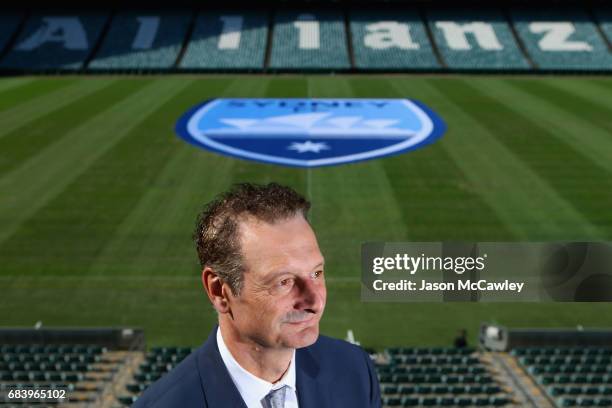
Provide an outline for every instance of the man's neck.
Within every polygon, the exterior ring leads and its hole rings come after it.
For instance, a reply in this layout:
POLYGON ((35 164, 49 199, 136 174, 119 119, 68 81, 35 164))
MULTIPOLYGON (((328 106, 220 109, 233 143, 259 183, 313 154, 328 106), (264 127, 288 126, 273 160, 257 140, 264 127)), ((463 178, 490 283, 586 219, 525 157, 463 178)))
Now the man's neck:
POLYGON ((275 383, 281 379, 288 369, 295 350, 290 348, 278 349, 265 348, 251 340, 243 337, 235 330, 231 326, 220 321, 220 328, 222 337, 225 344, 231 354, 241 367, 255 376, 271 383, 275 383))

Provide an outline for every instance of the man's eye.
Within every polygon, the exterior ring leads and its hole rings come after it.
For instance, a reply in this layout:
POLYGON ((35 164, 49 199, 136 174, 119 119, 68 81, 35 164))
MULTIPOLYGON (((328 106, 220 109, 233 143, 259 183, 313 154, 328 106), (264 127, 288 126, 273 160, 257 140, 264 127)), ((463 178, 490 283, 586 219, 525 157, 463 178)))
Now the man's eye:
POLYGON ((321 270, 317 271, 313 273, 313 278, 316 278, 314 279, 321 277, 323 275, 323 271, 321 270))
POLYGON ((279 282, 279 285, 284 287, 289 286, 292 284, 293 280, 291 278, 287 278, 282 280, 279 282))

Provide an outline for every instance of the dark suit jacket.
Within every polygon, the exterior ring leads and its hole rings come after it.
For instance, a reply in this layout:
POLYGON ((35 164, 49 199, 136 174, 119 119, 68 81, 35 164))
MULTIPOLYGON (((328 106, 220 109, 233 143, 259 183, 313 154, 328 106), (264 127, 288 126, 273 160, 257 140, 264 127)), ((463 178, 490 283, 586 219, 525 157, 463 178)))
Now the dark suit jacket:
MULTIPOLYGON (((375 370, 369 356, 361 348, 343 341, 319 335, 318 340, 311 346, 296 350, 296 384, 299 408, 361 408, 380 408, 381 404, 379 385, 375 370)), ((217 346, 215 327, 206 342, 172 370, 150 386, 132 407, 179 408, 247 408, 232 380, 223 362, 217 346)))

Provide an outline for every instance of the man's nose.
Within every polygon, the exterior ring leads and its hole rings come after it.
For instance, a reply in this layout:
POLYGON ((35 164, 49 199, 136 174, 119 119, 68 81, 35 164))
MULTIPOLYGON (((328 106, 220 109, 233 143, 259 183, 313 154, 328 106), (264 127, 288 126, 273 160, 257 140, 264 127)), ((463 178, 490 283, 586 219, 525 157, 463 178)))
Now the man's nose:
POLYGON ((309 309, 314 312, 318 313, 323 309, 325 301, 325 283, 308 279, 300 282, 299 287, 299 295, 295 307, 301 310, 305 310, 309 309))

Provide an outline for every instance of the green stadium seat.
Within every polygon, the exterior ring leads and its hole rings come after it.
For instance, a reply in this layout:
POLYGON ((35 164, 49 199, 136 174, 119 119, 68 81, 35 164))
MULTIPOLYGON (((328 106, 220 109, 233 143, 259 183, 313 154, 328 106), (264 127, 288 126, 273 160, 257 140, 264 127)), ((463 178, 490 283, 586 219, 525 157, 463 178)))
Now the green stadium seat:
POLYGON ((489 406, 490 404, 489 398, 485 397, 477 397, 473 399, 473 404, 476 406, 489 406))
POLYGON ((28 381, 30 380, 29 375, 29 373, 24 371, 19 371, 17 372, 13 372, 13 376, 12 381, 28 381))
POLYGON ((381 392, 385 394, 397 394, 398 392, 398 386, 394 384, 385 384, 381 386, 381 392))
POLYGON ((401 395, 407 395, 414 394, 416 391, 416 387, 411 385, 400 385, 398 390, 401 395))
POLYGON ((547 389, 547 393, 554 397, 556 397, 567 394, 566 393, 566 388, 562 386, 549 386, 547 389))
MULTIPOLYGON (((604 380, 603 376, 596 374, 591 374, 586 377, 586 382, 589 384, 601 384, 605 381, 604 380)), ((583 375, 582 379, 584 377, 583 375)))
POLYGON ((451 374, 455 372, 454 367, 450 366, 442 366, 444 367, 439 367, 439 372, 444 375, 451 374))
POLYGON ((559 398, 559 400, 557 402, 560 407, 574 407, 578 405, 578 401, 574 398, 562 397, 564 398, 559 398))
POLYGON ((484 388, 481 386, 477 385, 475 386, 469 386, 468 389, 468 393, 473 394, 481 394, 484 392, 484 388))
POLYGON ((405 70, 410 71, 440 69, 440 66, 436 58, 421 19, 417 12, 413 10, 389 11, 365 11, 361 10, 350 12, 350 27, 356 67, 365 70, 405 70))
POLYGON ((179 66, 183 70, 243 70, 253 71, 262 70, 264 66, 268 26, 268 18, 265 12, 244 10, 226 10, 224 11, 207 11, 200 14, 196 21, 195 28, 179 66))
POLYGON ((410 382, 414 379, 413 378, 410 374, 393 374, 392 377, 392 381, 390 382, 399 383, 406 382, 410 382))
POLYGON ((397 366, 393 368, 393 373, 398 374, 404 374, 413 373, 413 367, 397 366))
POLYGON ((427 13, 428 23, 438 48, 448 67, 452 69, 489 70, 524 70, 529 69, 529 65, 516 43, 511 30, 500 10, 482 7, 477 10, 445 9, 437 9, 427 13))
POLYGON ((72 382, 76 382, 82 380, 82 375, 77 373, 63 373, 62 375, 62 379, 63 381, 72 382))
POLYGON ((442 383, 442 376, 440 375, 426 375, 424 381, 427 383, 433 384, 437 384, 442 383))
POLYGON ((390 406, 400 406, 402 405, 402 401, 400 398, 396 397, 383 397, 383 405, 390 406))
POLYGON ((584 407, 590 407, 595 406, 595 400, 590 398, 582 398, 582 397, 577 399, 577 406, 584 407))
POLYGON ((30 370, 29 375, 29 377, 31 381, 42 382, 46 380, 46 378, 45 373, 41 372, 31 372, 30 370))
POLYGON ((279 11, 275 14, 274 29, 270 59, 270 68, 274 70, 291 70, 295 71, 314 70, 345 70, 350 68, 344 24, 344 18, 341 13, 329 10, 311 10, 307 11, 279 11))
POLYGON ((438 400, 438 405, 443 406, 454 406, 455 404, 455 399, 451 397, 440 397, 438 400))
POLYGON ((595 400, 595 404, 593 405, 600 407, 611 407, 612 405, 612 399, 610 398, 598 398, 596 399, 595 400))
POLYGON ((188 13, 183 13, 167 11, 162 15, 143 11, 139 12, 130 11, 120 13, 113 18, 110 28, 99 50, 88 66, 88 70, 135 70, 168 69, 172 68, 176 61, 184 40, 191 17, 188 13))
POLYGON ((440 367, 436 366, 426 366, 428 367, 424 367, 423 372, 425 374, 435 374, 439 373, 440 369, 440 367))
POLYGON ((583 394, 592 396, 601 394, 600 393, 600 391, 599 387, 587 386, 586 386, 581 390, 583 394))
POLYGON ((448 386, 444 385, 436 385, 438 386, 434 386, 432 391, 436 394, 448 394, 450 390, 448 386))
POLYGON ((419 405, 420 404, 420 400, 419 398, 411 397, 403 397, 401 400, 401 406, 404 407, 415 407, 419 405))
POLYGON ((119 396, 118 399, 118 401, 122 404, 126 406, 132 406, 135 401, 136 403, 137 397, 133 396, 119 396))
POLYGON ((143 384, 135 383, 131 383, 126 385, 126 389, 131 392, 134 393, 139 393, 143 392, 146 388, 143 384))
POLYGON ((443 376, 442 379, 443 382, 447 384, 458 384, 460 381, 460 377, 456 376, 443 376))
MULTIPOLYGON (((11 345, 4 344, 0 345, 0 357, 6 354, 11 354, 15 353, 16 346, 12 345, 11 345)), ((7 22, 6 27, 9 27, 9 25, 7 22)), ((8 21, 5 19, 3 19, 4 22, 8 21)), ((4 30, 4 25, 3 28, 4 30)))
POLYGON ((491 405, 496 406, 502 406, 506 405, 510 403, 510 400, 506 397, 493 397, 491 400, 491 405))
POLYGON ((430 394, 432 391, 432 387, 430 386, 425 385, 421 385, 416 387, 416 393, 419 394, 430 394))
MULTIPOLYGON (((580 70, 585 71, 609 70, 612 66, 612 56, 593 23, 589 17, 582 9, 574 8, 557 8, 525 9, 513 8, 511 12, 511 17, 518 34, 535 64, 541 69, 558 70, 580 70)), ((586 350, 574 347, 570 352, 575 355, 582 355, 586 350)))
POLYGON ((462 407, 472 406, 472 400, 471 398, 463 397, 457 397, 459 398, 455 398, 455 405, 462 407))
MULTIPOLYGON (((139 382, 144 382, 148 380, 146 376, 146 374, 138 373, 134 375, 134 379, 139 382)), ((382 380, 381 381, 382 383, 382 380)))
POLYGON ((468 387, 463 385, 454 385, 456 386, 449 387, 450 393, 456 395, 464 394, 468 393, 468 387))
POLYGON ((489 384, 493 382, 493 379, 488 375, 477 375, 476 377, 475 375, 474 381, 480 384, 489 384))
POLYGON ((438 399, 434 397, 422 397, 420 400, 419 405, 422 406, 436 406, 438 403, 438 399))
POLYGON ((52 372, 47 372, 45 375, 46 381, 60 382, 64 380, 61 374, 62 373, 52 372))

